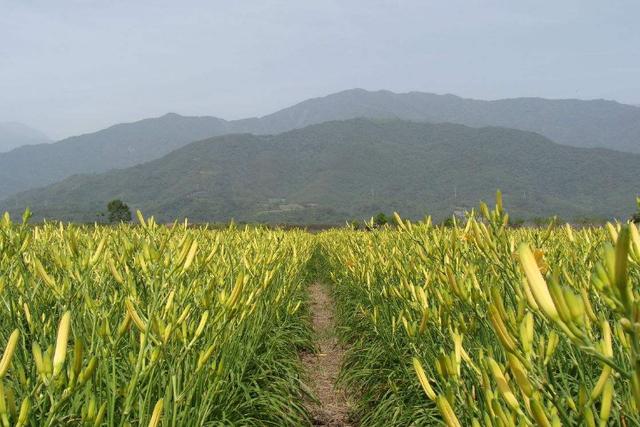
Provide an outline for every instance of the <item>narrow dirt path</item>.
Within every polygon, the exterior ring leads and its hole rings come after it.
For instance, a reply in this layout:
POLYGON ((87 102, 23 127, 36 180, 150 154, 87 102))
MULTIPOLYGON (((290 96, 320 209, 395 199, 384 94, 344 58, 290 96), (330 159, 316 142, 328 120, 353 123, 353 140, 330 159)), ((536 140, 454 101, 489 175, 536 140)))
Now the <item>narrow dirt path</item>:
POLYGON ((308 376, 311 381, 310 387, 320 402, 308 402, 308 407, 313 418, 313 424, 321 426, 351 426, 349 419, 349 409, 345 394, 335 384, 341 365, 344 352, 336 338, 334 317, 335 315, 334 302, 325 286, 320 283, 312 283, 309 288, 313 326, 316 337, 316 343, 319 353, 315 354, 305 354, 301 357, 308 376))

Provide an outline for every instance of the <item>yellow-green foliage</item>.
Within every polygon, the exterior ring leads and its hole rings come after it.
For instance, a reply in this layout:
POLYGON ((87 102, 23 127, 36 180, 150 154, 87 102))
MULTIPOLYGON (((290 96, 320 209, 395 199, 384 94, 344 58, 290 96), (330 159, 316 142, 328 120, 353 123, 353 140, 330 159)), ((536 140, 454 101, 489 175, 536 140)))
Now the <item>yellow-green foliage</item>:
POLYGON ((36 226, 12 224, 7 215, 0 222, 0 305, 0 425, 196 425, 299 424, 306 421, 305 411, 289 398, 299 394, 297 349, 310 344, 302 307, 307 263, 314 244, 305 233, 231 228, 218 231, 190 228, 184 225, 160 226, 139 216, 142 226, 94 227, 48 224, 36 226))
POLYGON ((396 226, 367 231, 335 230, 314 235, 299 231, 231 228, 215 231, 183 225, 161 226, 138 215, 139 226, 98 227, 12 224, 6 215, 0 222, 0 425, 302 425, 310 423, 303 407, 298 355, 299 348, 310 348, 310 336, 304 301, 308 275, 323 275, 334 287, 342 338, 351 345, 339 379, 358 400, 357 413, 362 425, 534 426, 581 425, 640 425, 640 234, 634 224, 610 224, 605 227, 576 229, 551 223, 548 228, 510 228, 499 197, 494 210, 481 204, 480 214, 450 227, 434 227, 429 220, 413 224, 394 215, 396 226))
POLYGON ((342 382, 360 395, 358 413, 364 425, 486 425, 493 426, 532 425, 639 425, 640 399, 640 239, 634 224, 611 224, 604 228, 577 229, 551 224, 547 229, 510 229, 499 198, 494 211, 482 204, 481 215, 448 228, 432 226, 429 221, 413 224, 396 217, 397 228, 368 231, 330 231, 318 236, 329 276, 334 285, 344 339, 352 345, 341 376, 342 382))

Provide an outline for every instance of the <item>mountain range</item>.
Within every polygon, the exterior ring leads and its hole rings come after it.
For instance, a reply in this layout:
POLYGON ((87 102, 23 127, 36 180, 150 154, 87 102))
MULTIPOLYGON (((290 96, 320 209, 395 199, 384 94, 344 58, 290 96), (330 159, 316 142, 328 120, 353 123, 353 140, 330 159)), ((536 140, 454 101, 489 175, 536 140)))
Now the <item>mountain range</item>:
POLYGON ((353 119, 344 121, 331 121, 274 135, 234 134, 215 137, 188 144, 150 162, 99 174, 73 176, 53 185, 12 196, 0 204, 0 209, 18 213, 29 205, 39 219, 43 217, 80 221, 95 221, 109 200, 119 198, 162 221, 188 216, 193 221, 224 221, 234 218, 242 221, 339 223, 349 218, 367 218, 380 211, 399 211, 402 216, 417 218, 429 213, 440 219, 456 210, 476 206, 479 199, 492 200, 496 189, 502 189, 508 211, 517 217, 557 214, 567 217, 628 216, 634 209, 634 200, 640 175, 640 155, 599 148, 582 148, 558 144, 537 133, 501 127, 470 127, 458 124, 436 124, 388 119, 353 119))
POLYGON ((43 133, 22 123, 16 122, 5 122, 0 124, 0 153, 9 151, 18 147, 25 145, 41 144, 51 142, 51 140, 43 133))
POLYGON ((354 89, 308 100, 264 117, 229 121, 212 117, 186 117, 174 114, 127 124, 120 124, 94 133, 71 137, 56 143, 23 146, 6 153, 0 153, 0 199, 20 192, 54 183, 72 175, 101 173, 116 168, 125 168, 157 159, 196 140, 233 133, 250 133, 258 135, 276 134, 328 121, 361 118, 394 119, 435 123, 449 122, 475 127, 496 126, 536 132, 559 144, 587 148, 599 147, 640 154, 640 108, 611 101, 552 100, 537 98, 522 98, 488 101, 466 99, 455 96, 414 92, 399 94, 387 91, 369 91, 354 89))

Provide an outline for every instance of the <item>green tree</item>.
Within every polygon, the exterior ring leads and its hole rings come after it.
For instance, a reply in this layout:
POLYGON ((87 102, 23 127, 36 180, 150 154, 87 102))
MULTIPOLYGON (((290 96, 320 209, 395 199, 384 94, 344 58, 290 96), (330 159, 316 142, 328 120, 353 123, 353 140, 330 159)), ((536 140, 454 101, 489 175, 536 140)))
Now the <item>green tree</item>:
POLYGON ((446 227, 450 228, 454 226, 455 222, 455 220, 453 216, 452 216, 445 219, 442 224, 445 228, 446 227))
POLYGON ((374 218, 374 225, 377 227, 381 227, 385 225, 389 222, 388 218, 383 212, 379 212, 374 218))
POLYGON ((107 206, 109 217, 108 215, 109 222, 113 223, 122 222, 127 222, 131 221, 132 215, 130 209, 127 204, 118 199, 116 199, 109 202, 107 206))
POLYGON ((636 201, 637 203, 637 212, 632 215, 631 220, 631 221, 635 223, 640 224, 640 197, 637 197, 636 201))

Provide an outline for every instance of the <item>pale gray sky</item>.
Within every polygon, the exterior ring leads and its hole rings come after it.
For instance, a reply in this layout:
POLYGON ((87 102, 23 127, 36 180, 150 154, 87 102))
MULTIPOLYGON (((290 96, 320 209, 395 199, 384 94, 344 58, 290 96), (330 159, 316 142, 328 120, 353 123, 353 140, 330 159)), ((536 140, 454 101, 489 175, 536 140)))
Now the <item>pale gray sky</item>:
POLYGON ((0 0, 0 121, 19 121, 38 128, 55 138, 96 130, 114 123, 160 115, 170 111, 191 115, 213 115, 230 119, 265 114, 307 98, 355 87, 401 91, 417 90, 487 99, 523 96, 594 98, 614 99, 628 103, 640 103, 640 2, 636 0, 445 0, 439 1, 417 0, 215 0, 0 0))

